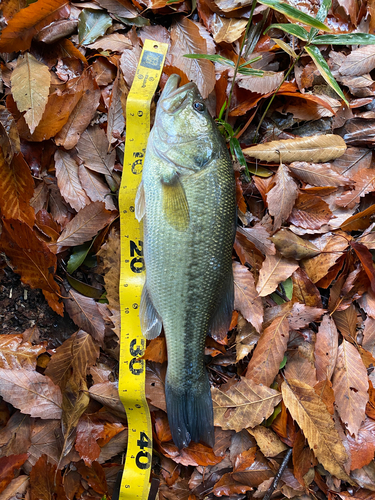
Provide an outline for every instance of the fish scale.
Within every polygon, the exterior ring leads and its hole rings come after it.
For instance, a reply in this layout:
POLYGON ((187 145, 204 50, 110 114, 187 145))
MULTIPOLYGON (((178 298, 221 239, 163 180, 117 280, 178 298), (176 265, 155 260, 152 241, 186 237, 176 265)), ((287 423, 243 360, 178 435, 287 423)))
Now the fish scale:
POLYGON ((146 268, 146 281, 140 313, 145 336, 152 339, 160 330, 162 321, 167 342, 168 362, 166 381, 167 412, 174 442, 180 448, 187 445, 191 439, 213 445, 213 413, 208 378, 204 364, 204 350, 205 338, 213 322, 216 330, 228 331, 233 305, 233 283, 231 259, 236 217, 234 176, 231 161, 224 141, 207 111, 197 119, 193 104, 202 100, 195 86, 190 84, 177 90, 178 77, 174 74, 169 80, 158 104, 154 127, 150 135, 145 159, 141 189, 144 208, 137 207, 139 213, 144 212, 144 252, 146 268), (151 329, 159 321, 160 325, 156 330, 151 329), (172 200, 170 204, 164 202, 169 196, 172 200), (168 106, 172 107, 172 113, 168 112, 168 106), (198 120, 199 130, 194 128, 198 120))

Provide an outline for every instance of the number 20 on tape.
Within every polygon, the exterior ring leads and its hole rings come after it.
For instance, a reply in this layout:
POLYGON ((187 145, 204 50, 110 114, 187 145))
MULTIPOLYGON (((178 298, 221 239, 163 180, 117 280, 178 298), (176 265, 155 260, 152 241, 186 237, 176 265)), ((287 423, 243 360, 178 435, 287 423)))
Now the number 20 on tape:
POLYGON ((125 464, 119 494, 119 500, 148 500, 149 482, 152 457, 152 431, 150 415, 145 395, 145 362, 141 357, 144 353, 146 345, 140 329, 139 314, 140 298, 144 280, 143 244, 141 226, 135 218, 134 209, 136 192, 140 181, 150 127, 150 104, 160 78, 168 45, 146 39, 126 105, 126 137, 124 163, 119 199, 121 238, 120 300, 121 314, 121 329, 119 383, 119 395, 127 414, 128 426, 128 441, 125 464))

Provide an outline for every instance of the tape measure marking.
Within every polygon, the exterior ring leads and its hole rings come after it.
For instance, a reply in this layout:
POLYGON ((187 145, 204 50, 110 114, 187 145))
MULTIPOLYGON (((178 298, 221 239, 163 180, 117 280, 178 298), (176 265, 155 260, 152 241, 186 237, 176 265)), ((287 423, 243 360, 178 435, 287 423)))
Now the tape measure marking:
POLYGON ((152 429, 150 415, 145 395, 145 361, 139 358, 144 354, 146 342, 140 330, 139 309, 141 294, 144 281, 144 267, 142 232, 140 225, 136 219, 134 203, 137 189, 140 182, 147 141, 150 130, 150 104, 160 78, 168 45, 146 39, 126 105, 126 136, 124 165, 119 198, 121 237, 120 303, 121 311, 121 330, 119 380, 119 395, 127 414, 128 424, 128 441, 125 465, 119 493, 119 500, 147 500, 150 485, 149 481, 152 459, 152 429))

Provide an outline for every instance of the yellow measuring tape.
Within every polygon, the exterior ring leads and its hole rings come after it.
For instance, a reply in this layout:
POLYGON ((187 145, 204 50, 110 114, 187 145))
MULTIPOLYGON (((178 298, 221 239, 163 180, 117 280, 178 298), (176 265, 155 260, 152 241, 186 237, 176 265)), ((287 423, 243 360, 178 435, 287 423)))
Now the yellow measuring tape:
POLYGON ((142 169, 150 127, 150 104, 157 87, 162 71, 168 45, 146 39, 126 105, 126 138, 124 164, 119 199, 121 234, 121 263, 120 286, 121 331, 119 381, 119 395, 127 414, 128 424, 128 442, 125 465, 118 499, 147 500, 152 458, 152 431, 150 415, 145 395, 145 361, 139 358, 144 354, 146 343, 140 329, 139 312, 141 293, 144 281, 143 243, 140 223, 135 219, 134 208, 136 192, 141 179, 142 169))

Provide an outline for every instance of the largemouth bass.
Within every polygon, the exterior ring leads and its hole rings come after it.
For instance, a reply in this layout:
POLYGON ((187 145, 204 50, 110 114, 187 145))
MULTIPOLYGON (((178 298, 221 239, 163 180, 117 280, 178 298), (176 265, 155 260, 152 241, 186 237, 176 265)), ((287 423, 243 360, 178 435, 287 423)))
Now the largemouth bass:
POLYGON ((236 210, 234 173, 225 142, 206 108, 195 84, 189 83, 179 88, 180 76, 171 75, 158 102, 154 126, 149 137, 141 182, 136 199, 136 218, 144 220, 144 254, 146 269, 146 280, 140 303, 140 317, 142 332, 147 339, 156 338, 160 333, 163 325, 167 342, 168 364, 165 387, 167 413, 173 440, 180 449, 187 446, 191 440, 214 446, 213 412, 209 380, 204 364, 205 336, 210 332, 227 332, 231 321, 234 291, 231 257, 235 231, 236 210))

